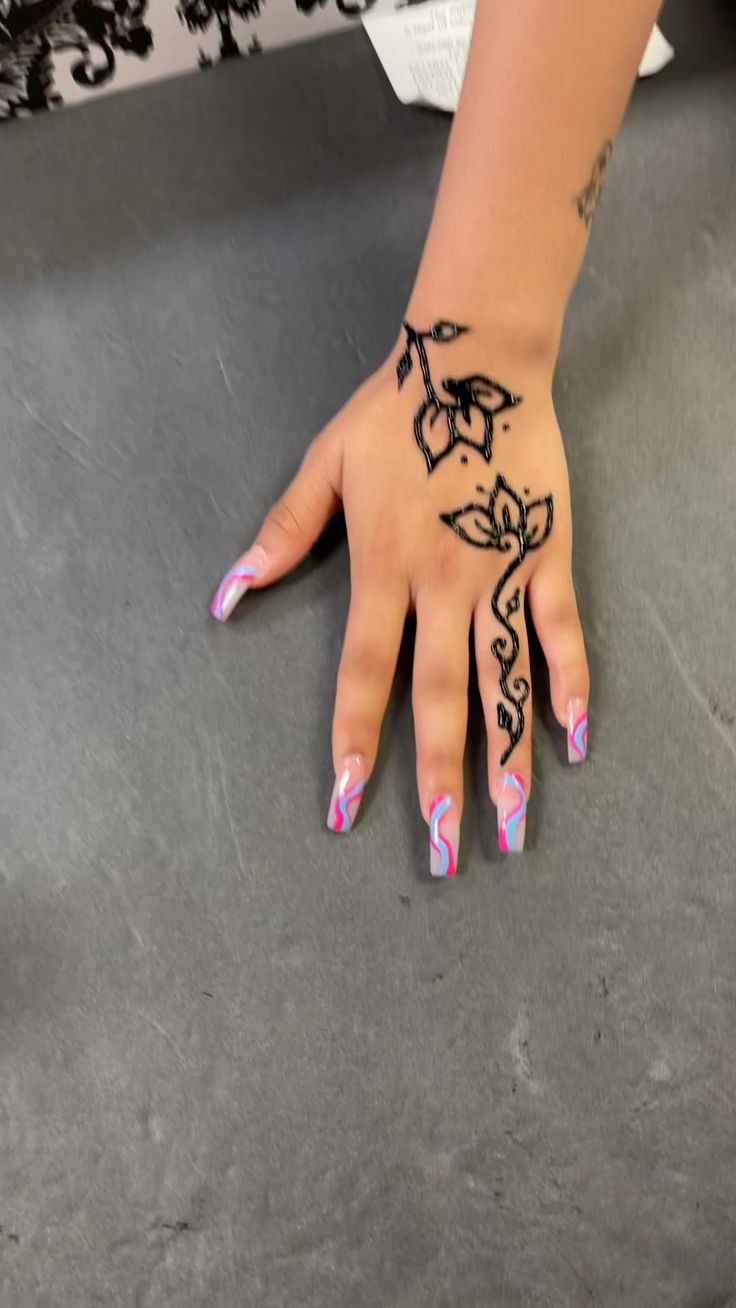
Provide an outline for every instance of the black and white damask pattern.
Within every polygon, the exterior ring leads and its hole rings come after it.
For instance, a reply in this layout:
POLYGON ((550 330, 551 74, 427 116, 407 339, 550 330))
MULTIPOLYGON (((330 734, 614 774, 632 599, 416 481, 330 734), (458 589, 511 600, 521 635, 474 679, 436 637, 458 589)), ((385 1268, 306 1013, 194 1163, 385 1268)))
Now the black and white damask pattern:
MULTIPOLYGON (((140 78, 125 76, 125 85, 198 66, 206 68, 224 59, 260 53, 264 46, 258 31, 269 16, 269 10, 290 7, 296 19, 331 8, 338 20, 356 18, 374 6, 375 0, 177 0, 76 0, 0 0, 0 120, 6 120, 57 107, 69 100, 82 99, 97 89, 110 89, 118 73, 121 58, 152 62, 155 67, 140 78), (170 53, 175 41, 167 41, 167 25, 190 37, 189 51, 170 53), (245 45, 237 37, 245 22, 251 30, 245 45), (62 65, 69 91, 62 93, 59 84, 62 65)), ((294 30, 292 40, 305 33, 294 30)))

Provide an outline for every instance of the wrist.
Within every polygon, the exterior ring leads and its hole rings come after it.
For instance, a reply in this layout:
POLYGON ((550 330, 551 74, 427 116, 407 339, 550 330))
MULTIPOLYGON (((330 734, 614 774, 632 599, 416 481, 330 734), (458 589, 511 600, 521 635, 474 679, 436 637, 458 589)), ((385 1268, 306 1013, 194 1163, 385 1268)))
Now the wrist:
MULTIPOLYGON (((559 349, 563 316, 562 311, 555 313, 538 304, 498 304, 492 294, 480 301, 477 296, 460 293, 457 288, 444 290, 417 286, 410 299, 403 321, 421 332, 439 320, 444 320, 468 329, 458 339, 456 353, 484 369, 523 371, 551 384, 559 349)), ((398 340, 403 345, 405 333, 402 327, 398 340)))
POLYGON ((378 388, 378 393, 395 395, 398 390, 416 441, 424 456, 430 473, 459 445, 460 462, 467 463, 470 450, 475 450, 490 462, 496 440, 512 429, 551 430, 555 428, 551 385, 554 354, 546 350, 537 352, 496 324, 481 324, 480 331, 468 323, 434 315, 405 320, 395 347, 366 386, 378 388), (539 420, 545 414, 553 415, 551 425, 539 420))
POLYGON ((413 295, 394 346, 379 372, 395 385, 397 368, 414 334, 422 335, 433 358, 433 366, 456 378, 481 375, 498 381, 509 390, 542 398, 551 396, 553 376, 559 347, 560 327, 555 328, 530 314, 491 314, 455 297, 435 298, 413 295), (439 351, 429 335, 436 326, 452 337, 439 351))

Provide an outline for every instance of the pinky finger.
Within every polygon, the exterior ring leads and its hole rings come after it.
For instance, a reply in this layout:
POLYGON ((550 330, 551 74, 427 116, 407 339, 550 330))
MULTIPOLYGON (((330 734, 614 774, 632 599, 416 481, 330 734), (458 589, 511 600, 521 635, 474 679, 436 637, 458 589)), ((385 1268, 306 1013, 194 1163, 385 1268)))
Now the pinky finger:
POLYGON ((582 630, 570 567, 553 556, 542 561, 529 582, 529 599, 531 614, 549 669, 552 706, 558 722, 567 727, 568 759, 571 764, 580 764, 585 760, 587 752, 587 708, 589 693, 589 673, 582 630))

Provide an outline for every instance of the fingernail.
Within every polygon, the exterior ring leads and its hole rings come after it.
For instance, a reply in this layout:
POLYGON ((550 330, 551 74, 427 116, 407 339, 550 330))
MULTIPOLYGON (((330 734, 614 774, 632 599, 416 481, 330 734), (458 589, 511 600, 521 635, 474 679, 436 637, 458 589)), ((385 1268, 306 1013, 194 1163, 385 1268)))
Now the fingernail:
POLYGON ((366 784, 365 773, 365 761, 361 755, 354 754, 345 757, 334 784, 328 812, 327 827, 334 832, 346 834, 352 830, 363 796, 366 784))
POLYGON ((450 878, 456 875, 459 844, 460 826, 457 803, 449 794, 440 794, 431 800, 429 825, 430 847, 430 875, 435 878, 450 878))
POLYGON ((498 830, 499 846, 502 853, 518 853, 523 852, 527 809, 527 799, 525 782, 521 775, 511 772, 505 772, 502 779, 497 802, 498 830))
POLYGON ((587 741, 588 725, 586 701, 581 698, 574 698, 568 703, 567 726, 568 760, 570 764, 579 764, 585 761, 587 754, 587 741))
POLYGON ((218 587, 211 605, 212 616, 223 622, 227 620, 252 583, 262 572, 267 561, 266 553, 261 546, 254 546, 238 560, 226 574, 218 587))

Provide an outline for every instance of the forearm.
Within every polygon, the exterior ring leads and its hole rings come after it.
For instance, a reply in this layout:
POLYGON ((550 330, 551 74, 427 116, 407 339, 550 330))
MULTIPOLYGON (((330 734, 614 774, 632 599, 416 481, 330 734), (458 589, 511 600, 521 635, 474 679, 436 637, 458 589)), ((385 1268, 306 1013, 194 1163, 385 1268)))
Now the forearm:
POLYGON ((620 126, 641 55, 662 0, 479 0, 463 93, 453 127, 433 219, 409 309, 409 319, 422 324, 440 315, 513 339, 518 335, 529 348, 554 360, 566 304, 583 260, 596 194, 596 165, 607 142, 612 142, 620 126))

